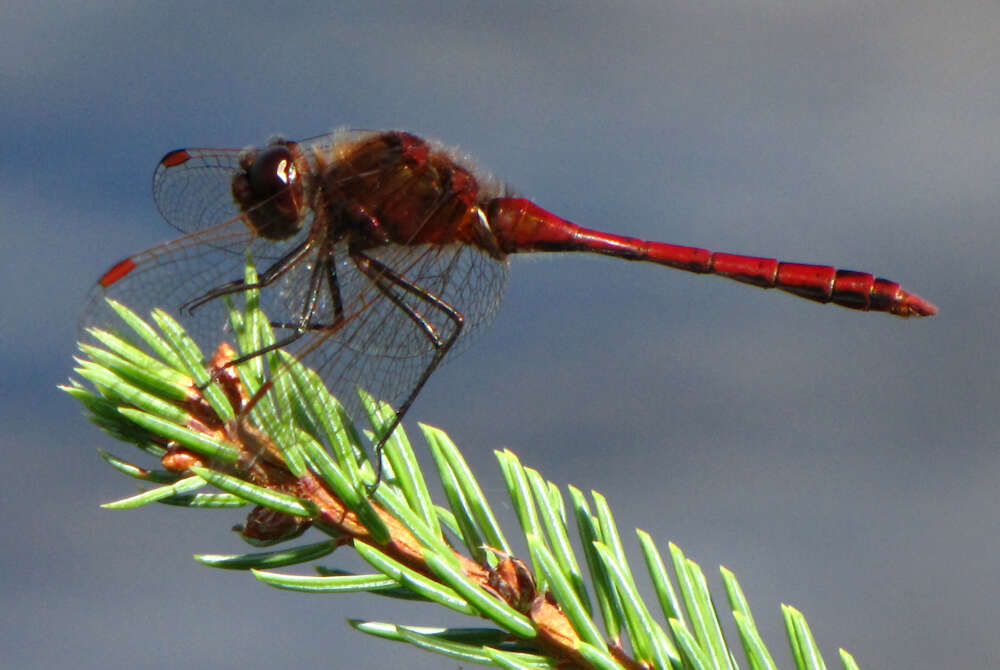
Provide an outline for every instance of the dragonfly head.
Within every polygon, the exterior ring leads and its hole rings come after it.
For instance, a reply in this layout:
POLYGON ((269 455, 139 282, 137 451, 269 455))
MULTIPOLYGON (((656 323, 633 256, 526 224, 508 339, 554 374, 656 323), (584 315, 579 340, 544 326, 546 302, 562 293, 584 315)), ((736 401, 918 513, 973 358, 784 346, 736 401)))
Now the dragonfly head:
POLYGON ((290 237, 299 231, 304 222, 303 209, 303 178, 293 155, 294 143, 279 142, 261 150, 252 149, 247 151, 241 159, 242 171, 233 178, 232 192, 243 213, 245 221, 260 235, 269 239, 280 240, 290 237))

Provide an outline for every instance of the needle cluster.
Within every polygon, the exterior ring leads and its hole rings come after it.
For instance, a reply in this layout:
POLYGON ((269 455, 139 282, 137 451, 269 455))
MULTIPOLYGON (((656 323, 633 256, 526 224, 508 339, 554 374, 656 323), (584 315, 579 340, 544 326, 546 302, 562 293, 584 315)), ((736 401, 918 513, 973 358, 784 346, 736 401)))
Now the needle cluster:
MULTIPOLYGON (((208 364, 177 322, 160 310, 151 315, 156 328, 117 303, 122 333, 91 332, 103 346, 83 345, 77 374, 93 384, 93 391, 74 381, 62 388, 85 404, 92 420, 114 437, 133 444, 159 461, 159 468, 144 468, 102 451, 101 456, 112 468, 155 486, 104 507, 119 509, 157 503, 198 508, 254 507, 238 530, 252 546, 270 549, 237 555, 199 555, 196 560, 215 568, 249 570, 257 579, 276 588, 313 593, 365 592, 442 606, 476 618, 477 626, 456 629, 350 619, 350 626, 374 636, 402 642, 466 662, 510 668, 737 668, 736 647, 728 644, 702 570, 673 544, 668 545, 672 576, 650 534, 637 530, 639 548, 655 601, 644 601, 606 499, 568 486, 569 506, 562 491, 507 450, 496 452, 527 554, 517 557, 466 461, 444 431, 421 424, 447 504, 435 504, 405 432, 399 425, 384 445, 381 483, 366 455, 364 437, 373 445, 394 422, 391 408, 363 395, 370 430, 362 434, 313 372, 279 350, 227 367, 239 354, 222 344, 208 364), (353 574, 321 565, 308 576, 277 571, 288 566, 313 563, 340 548, 351 548, 373 568, 369 574, 353 574), (323 536, 319 541, 293 545, 309 528, 323 536), (570 523, 575 525, 580 551, 571 542, 570 523)), ((722 567, 722 582, 747 666, 756 669, 777 667, 762 639, 734 574, 722 567)), ((231 309, 232 328, 240 352, 258 351, 274 340, 251 291, 242 310, 231 309)), ((806 621, 794 607, 781 606, 795 668, 825 668, 806 621)), ((858 667, 843 649, 839 658, 848 670, 858 667)), ((248 261, 246 284, 257 281, 248 261)))

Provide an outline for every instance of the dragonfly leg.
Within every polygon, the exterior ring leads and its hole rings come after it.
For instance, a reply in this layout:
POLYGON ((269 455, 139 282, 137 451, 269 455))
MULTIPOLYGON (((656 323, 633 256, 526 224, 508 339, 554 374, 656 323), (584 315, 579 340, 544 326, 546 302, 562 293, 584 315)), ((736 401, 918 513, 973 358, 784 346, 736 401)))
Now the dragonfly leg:
MULTIPOLYGON (((291 334, 257 350, 243 355, 230 361, 227 366, 236 365, 269 352, 286 347, 301 338, 306 332, 316 330, 328 330, 338 328, 343 322, 343 308, 332 255, 326 247, 332 246, 327 243, 321 251, 315 267, 312 272, 308 290, 296 323, 281 323, 271 322, 270 326, 291 330, 291 334), (314 324, 313 320, 324 280, 328 283, 331 293, 334 297, 334 322, 330 324, 314 324)), ((267 283, 274 281, 273 276, 267 283)))
POLYGON ((313 240, 307 239, 275 262, 264 272, 260 274, 257 283, 247 284, 241 279, 231 281, 216 287, 203 295, 183 303, 179 309, 191 313, 199 307, 219 297, 254 289, 258 289, 268 286, 283 275, 305 256, 313 248, 313 240))
POLYGON ((382 468, 381 452, 385 443, 402 419, 431 375, 439 365, 461 333, 464 323, 464 316, 453 306, 438 296, 399 275, 382 263, 358 250, 350 250, 349 254, 360 272, 369 278, 378 290, 410 319, 427 338, 434 348, 433 356, 424 369, 410 393, 394 411, 395 415, 380 437, 375 448, 376 480, 369 489, 369 493, 373 492, 381 480, 382 468), (399 291, 405 292, 440 312, 451 321, 454 326, 450 333, 443 337, 429 320, 418 311, 406 303, 399 291))
MULTIPOLYGON (((333 256, 330 244, 325 244, 325 249, 311 275, 309 289, 297 322, 287 324, 271 322, 271 327, 293 329, 292 334, 272 344, 229 361, 223 369, 246 361, 271 351, 279 349, 293 343, 308 331, 336 329, 344 323, 343 304, 333 256), (334 305, 334 322, 329 324, 311 323, 325 277, 334 305)), ((240 428, 246 430, 255 430, 249 419, 250 412, 263 396, 273 388, 273 378, 267 380, 251 398, 241 410, 239 420, 240 428)))
POLYGON ((310 331, 332 330, 340 327, 344 321, 343 302, 336 270, 335 263, 331 258, 331 262, 325 263, 328 288, 333 301, 334 318, 332 323, 313 322, 311 318, 305 324, 301 318, 296 322, 284 322, 270 321, 270 327, 280 329, 310 331))

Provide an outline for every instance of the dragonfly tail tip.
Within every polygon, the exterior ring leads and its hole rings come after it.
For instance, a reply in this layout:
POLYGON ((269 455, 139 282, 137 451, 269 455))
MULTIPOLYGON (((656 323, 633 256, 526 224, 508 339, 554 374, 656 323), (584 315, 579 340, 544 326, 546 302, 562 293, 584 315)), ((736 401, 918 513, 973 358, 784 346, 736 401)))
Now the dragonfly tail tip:
POLYGON ((915 294, 910 293, 906 293, 903 302, 906 308, 906 316, 932 316, 938 314, 938 308, 932 303, 915 294))

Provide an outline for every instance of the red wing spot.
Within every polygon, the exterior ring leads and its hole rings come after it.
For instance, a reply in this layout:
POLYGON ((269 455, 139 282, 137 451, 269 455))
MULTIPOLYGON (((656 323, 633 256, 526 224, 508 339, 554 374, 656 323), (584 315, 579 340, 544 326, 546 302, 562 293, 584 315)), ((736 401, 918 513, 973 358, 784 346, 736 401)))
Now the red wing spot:
POLYGON ((135 262, 130 258, 126 258, 115 265, 102 275, 98 283, 105 288, 113 284, 125 276, 135 268, 135 262))
POLYGON ((168 168, 180 165, 188 161, 191 157, 187 150, 183 149, 177 150, 168 153, 161 161, 161 165, 168 168))

